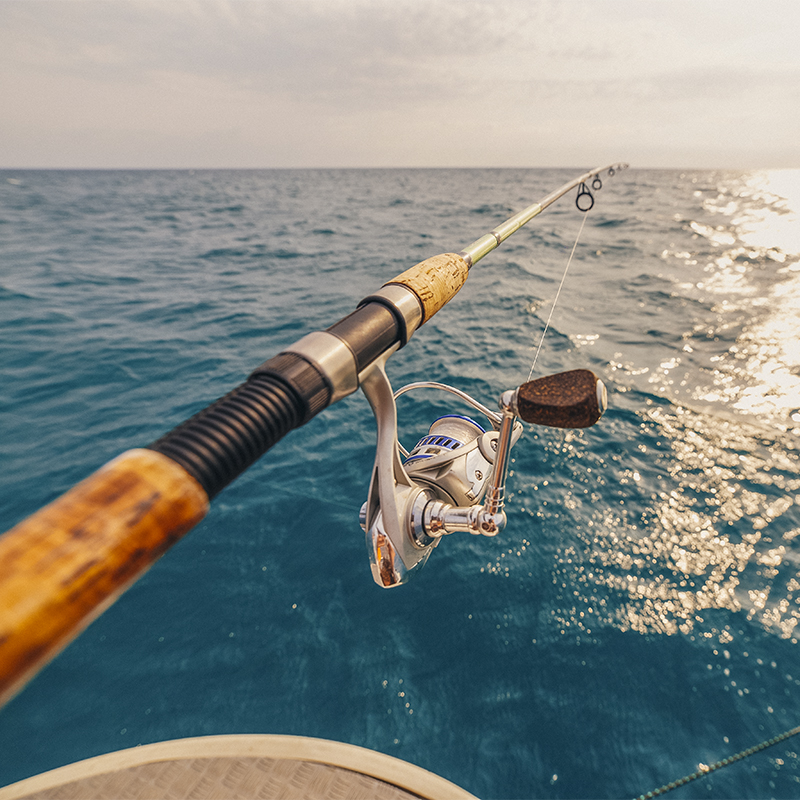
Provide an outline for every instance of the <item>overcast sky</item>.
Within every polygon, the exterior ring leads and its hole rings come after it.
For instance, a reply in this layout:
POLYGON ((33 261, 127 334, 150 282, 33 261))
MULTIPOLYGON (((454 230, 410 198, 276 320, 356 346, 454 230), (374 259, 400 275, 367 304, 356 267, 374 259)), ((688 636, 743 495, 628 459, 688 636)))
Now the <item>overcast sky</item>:
POLYGON ((0 0, 0 167, 575 166, 623 160, 642 167, 800 167, 800 0, 463 0, 0 0))

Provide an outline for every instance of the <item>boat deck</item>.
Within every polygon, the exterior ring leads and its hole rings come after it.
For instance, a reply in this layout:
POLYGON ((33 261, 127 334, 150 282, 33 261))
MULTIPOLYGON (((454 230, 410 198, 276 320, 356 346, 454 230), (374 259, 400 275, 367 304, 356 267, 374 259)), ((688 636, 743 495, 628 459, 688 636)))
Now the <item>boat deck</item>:
POLYGON ((306 798, 311 800, 416 800, 420 798, 442 800, 476 800, 470 794, 451 783, 425 770, 394 758, 355 746, 304 737, 255 736, 212 736, 147 745, 92 758, 33 777, 0 789, 0 800, 165 800, 255 799, 276 800, 306 798))

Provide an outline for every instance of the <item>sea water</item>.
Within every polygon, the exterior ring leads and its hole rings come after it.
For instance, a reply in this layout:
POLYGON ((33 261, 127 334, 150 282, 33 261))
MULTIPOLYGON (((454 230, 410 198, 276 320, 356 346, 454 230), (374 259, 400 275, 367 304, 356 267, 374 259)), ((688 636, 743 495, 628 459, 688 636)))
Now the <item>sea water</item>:
MULTIPOLYGON (((210 514, 0 712, 0 785, 100 753, 178 737, 234 733, 295 734, 347 742, 388 753, 438 773, 483 798, 591 798, 636 796, 800 724, 800 224, 800 172, 630 171, 603 176, 533 374, 580 368, 594 369, 609 389, 609 411, 596 427, 578 432, 528 427, 513 452, 507 529, 495 539, 448 536, 409 585, 387 592, 373 584, 358 518, 371 472, 376 427, 364 397, 355 393, 291 434, 216 498, 210 514)), ((581 172, 568 170, 1 171, 0 193, 0 521, 8 529, 125 449, 145 445, 244 380, 256 366, 311 331, 328 327, 388 279, 426 257, 461 248, 581 172)), ((558 203, 473 268, 465 288, 388 362, 394 387, 424 379, 448 382, 493 407, 501 392, 524 382, 583 216, 569 196, 558 203)), ((800 741, 790 740, 675 791, 675 797, 800 797, 800 741)), ((410 447, 441 413, 470 412, 452 396, 426 392, 399 399, 401 441, 410 447)))

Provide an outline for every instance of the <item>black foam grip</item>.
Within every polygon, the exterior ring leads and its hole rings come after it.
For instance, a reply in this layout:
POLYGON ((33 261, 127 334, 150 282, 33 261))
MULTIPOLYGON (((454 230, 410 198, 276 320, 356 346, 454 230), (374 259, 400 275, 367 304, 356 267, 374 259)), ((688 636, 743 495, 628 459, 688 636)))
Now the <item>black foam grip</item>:
MULTIPOLYGON (((287 352, 271 358, 256 369, 247 381, 152 444, 148 448, 164 454, 178 463, 200 482, 210 499, 252 464, 291 430, 306 423, 330 403, 334 389, 316 366, 298 354, 287 352)), ((327 330, 347 344, 353 354, 359 372, 395 343, 400 335, 397 319, 384 305, 368 302, 327 330)))
POLYGON ((247 381, 147 447, 166 455, 187 470, 203 487, 210 499, 239 475, 291 430, 303 424, 326 407, 331 397, 330 389, 316 368, 295 354, 280 354, 257 369, 247 381))

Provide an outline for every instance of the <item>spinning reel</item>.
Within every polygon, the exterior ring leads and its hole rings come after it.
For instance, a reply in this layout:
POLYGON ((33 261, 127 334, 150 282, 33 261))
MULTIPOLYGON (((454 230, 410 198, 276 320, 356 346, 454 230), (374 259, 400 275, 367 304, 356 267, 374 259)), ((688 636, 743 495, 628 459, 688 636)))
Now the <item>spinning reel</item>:
POLYGON ((500 413, 490 410, 464 392, 444 384, 429 382, 412 383, 393 393, 385 369, 385 356, 360 383, 377 419, 378 435, 375 462, 367 502, 361 507, 360 522, 366 536, 373 578, 378 585, 387 588, 407 583, 412 573, 420 569, 443 536, 460 531, 494 537, 505 528, 504 495, 511 448, 522 434, 522 421, 558 428, 586 428, 596 423, 607 407, 606 386, 589 370, 575 370, 539 378, 502 394, 499 401, 500 413), (417 389, 436 389, 452 393, 488 419, 489 431, 467 416, 452 414, 438 418, 409 453, 398 443, 396 397, 417 389))

